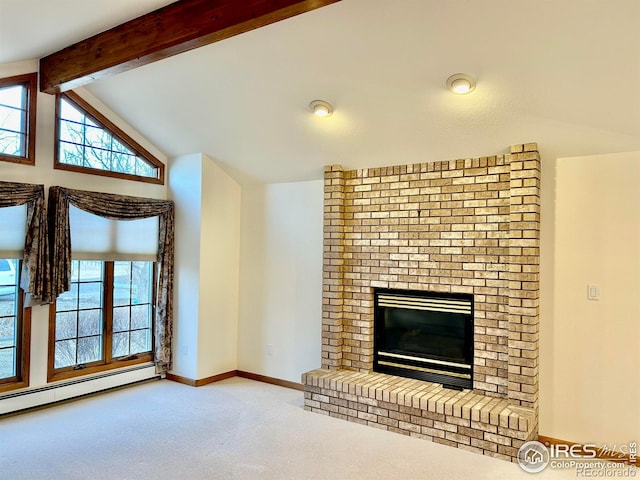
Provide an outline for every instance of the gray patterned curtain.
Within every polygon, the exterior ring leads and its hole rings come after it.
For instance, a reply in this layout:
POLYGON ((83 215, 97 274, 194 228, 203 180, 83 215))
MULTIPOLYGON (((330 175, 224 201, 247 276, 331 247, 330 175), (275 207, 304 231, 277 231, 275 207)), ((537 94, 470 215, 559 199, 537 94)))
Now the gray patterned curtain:
POLYGON ((47 224, 44 196, 44 186, 40 185, 6 182, 0 182, 0 207, 9 207, 27 204, 27 223, 24 252, 22 264, 21 287, 26 293, 26 305, 51 303, 52 299, 49 288, 49 254, 47 224))
POLYGON ((159 216, 158 269, 155 323, 155 346, 154 357, 157 373, 166 373, 171 367, 171 349, 173 318, 173 280, 174 258, 174 205, 171 201, 75 190, 61 187, 51 187, 49 191, 49 217, 52 222, 50 226, 51 234, 51 290, 55 298, 70 289, 71 269, 71 241, 69 219, 69 205, 72 204, 76 207, 93 214, 113 220, 133 220, 159 216))

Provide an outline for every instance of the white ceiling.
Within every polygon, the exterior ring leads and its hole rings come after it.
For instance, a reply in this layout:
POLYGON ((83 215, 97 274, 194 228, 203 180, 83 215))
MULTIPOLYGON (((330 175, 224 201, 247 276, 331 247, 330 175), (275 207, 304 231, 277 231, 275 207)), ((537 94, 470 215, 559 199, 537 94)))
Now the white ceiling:
POLYGON ((16 61, 40 58, 93 35, 166 5, 173 0, 0 0, 0 63, 7 63, 16 61))
MULTIPOLYGON (((505 152, 512 143, 537 141, 544 159, 640 149, 640 0, 345 0, 327 7, 91 84, 87 88, 170 157, 199 152, 207 154, 242 181, 280 182, 321 178, 323 165, 337 163, 356 168, 481 156, 505 152), (477 89, 468 96, 454 96, 444 88, 446 77, 461 71, 477 77, 477 89), (322 119, 311 116, 307 103, 316 98, 327 100, 335 106, 334 116, 322 119)), ((169 2, 155 0, 0 0, 0 62, 41 56, 169 2), (17 28, 28 19, 33 28, 17 28)))

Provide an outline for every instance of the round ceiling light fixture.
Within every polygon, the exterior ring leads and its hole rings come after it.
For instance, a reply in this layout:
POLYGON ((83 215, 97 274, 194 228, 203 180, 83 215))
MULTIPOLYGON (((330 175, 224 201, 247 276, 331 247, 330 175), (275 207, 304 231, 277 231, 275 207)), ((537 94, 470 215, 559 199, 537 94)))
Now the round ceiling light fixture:
POLYGON ((309 106, 314 115, 321 117, 327 117, 332 115, 333 109, 332 105, 325 101, 321 100, 315 100, 310 102, 309 106))
POLYGON ((474 78, 467 74, 461 73, 457 73, 449 77, 446 82, 447 87, 452 93, 460 95, 468 94, 474 90, 476 86, 476 82, 474 78))

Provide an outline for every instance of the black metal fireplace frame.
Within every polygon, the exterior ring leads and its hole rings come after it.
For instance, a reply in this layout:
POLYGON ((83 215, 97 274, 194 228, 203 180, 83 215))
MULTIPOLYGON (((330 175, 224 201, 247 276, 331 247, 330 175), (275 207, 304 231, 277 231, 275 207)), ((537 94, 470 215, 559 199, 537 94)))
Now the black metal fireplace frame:
POLYGON ((446 388, 461 389, 473 389, 474 338, 474 302, 471 294, 376 288, 374 292, 374 352, 373 371, 409 378, 415 378, 435 383, 440 383, 446 388), (411 301, 423 300, 448 301, 458 302, 470 305, 469 314, 464 313, 465 323, 465 361, 463 366, 434 357, 425 356, 421 359, 411 356, 397 356, 389 358, 392 354, 381 352, 384 341, 384 329, 380 327, 386 306, 381 306, 379 300, 381 296, 403 297, 411 301))

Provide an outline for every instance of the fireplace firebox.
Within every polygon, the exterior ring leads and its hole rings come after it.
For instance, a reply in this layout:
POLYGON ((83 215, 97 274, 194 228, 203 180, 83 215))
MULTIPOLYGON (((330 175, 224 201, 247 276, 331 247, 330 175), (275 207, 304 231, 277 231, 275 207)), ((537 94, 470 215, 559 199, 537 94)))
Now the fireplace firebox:
POLYGON ((448 388, 465 389, 473 389, 473 295, 463 294, 403 290, 375 289, 374 294, 375 307, 374 322, 374 371, 411 378, 416 378, 440 384, 448 388))

